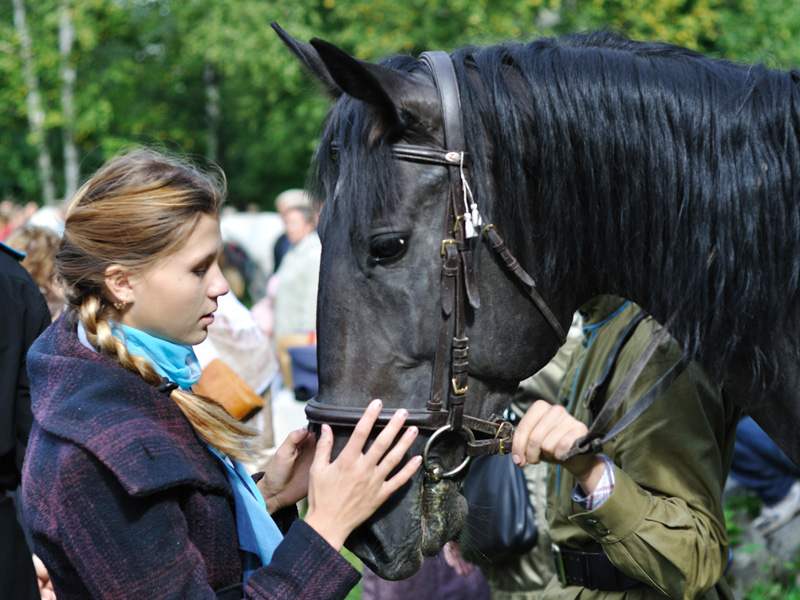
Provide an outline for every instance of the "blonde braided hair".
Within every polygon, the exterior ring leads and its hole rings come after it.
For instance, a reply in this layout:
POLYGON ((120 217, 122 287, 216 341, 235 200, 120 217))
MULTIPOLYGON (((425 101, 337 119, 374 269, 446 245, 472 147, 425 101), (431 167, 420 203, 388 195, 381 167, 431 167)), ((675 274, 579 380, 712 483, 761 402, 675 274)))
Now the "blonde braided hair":
MULTIPOLYGON (((202 214, 218 219, 224 202, 224 178, 220 172, 216 178, 176 159, 150 150, 137 150, 111 159, 78 191, 67 212, 65 229, 57 259, 59 277, 64 286, 69 310, 75 314, 84 326, 89 342, 101 352, 113 358, 123 367, 141 376, 148 384, 158 386, 163 379, 147 359, 130 353, 124 341, 113 334, 110 321, 116 315, 105 285, 105 272, 110 265, 117 264, 141 272, 171 254, 185 243, 202 214)), ((172 391, 170 396, 200 436, 215 449, 239 460, 248 459, 247 441, 257 433, 231 416, 214 400, 179 388, 172 391)))

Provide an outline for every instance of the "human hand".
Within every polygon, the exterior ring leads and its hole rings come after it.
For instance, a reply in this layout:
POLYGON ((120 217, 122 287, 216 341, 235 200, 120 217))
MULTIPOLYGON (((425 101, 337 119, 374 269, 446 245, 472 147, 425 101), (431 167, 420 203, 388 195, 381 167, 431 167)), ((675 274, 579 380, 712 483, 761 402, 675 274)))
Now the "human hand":
POLYGON ((35 553, 32 557, 37 578, 41 600, 56 600, 56 596, 47 570, 40 558, 35 553))
POLYGON ((477 567, 474 565, 464 560, 460 550, 459 543, 450 541, 446 543, 443 549, 443 553, 445 561, 459 576, 465 577, 472 573, 477 567))
POLYGON ((264 476, 257 484, 264 498, 269 513, 273 514, 283 508, 294 504, 308 495, 309 483, 309 471, 314 455, 314 450, 316 443, 315 438, 305 427, 299 430, 292 431, 276 451, 266 468, 264 476))
POLYGON ((392 470, 399 464, 418 434, 417 427, 409 427, 397 441, 393 448, 389 449, 401 429, 408 415, 405 409, 398 410, 375 439, 367 451, 363 452, 364 446, 381 410, 382 403, 375 399, 369 405, 356 425, 350 438, 335 461, 329 462, 334 439, 330 425, 323 425, 312 465, 308 500, 309 506, 305 521, 336 549, 340 549, 351 532, 368 518, 398 489, 407 482, 420 466, 423 458, 414 455, 393 477, 387 479, 392 470))
POLYGON ((568 413, 563 406, 551 404, 539 399, 531 406, 515 428, 512 444, 512 460, 520 467, 529 462, 534 464, 543 461, 562 465, 576 478, 586 494, 592 493, 602 475, 606 464, 598 454, 582 454, 574 456, 565 461, 561 459, 578 439, 584 436, 588 430, 586 425, 568 413))

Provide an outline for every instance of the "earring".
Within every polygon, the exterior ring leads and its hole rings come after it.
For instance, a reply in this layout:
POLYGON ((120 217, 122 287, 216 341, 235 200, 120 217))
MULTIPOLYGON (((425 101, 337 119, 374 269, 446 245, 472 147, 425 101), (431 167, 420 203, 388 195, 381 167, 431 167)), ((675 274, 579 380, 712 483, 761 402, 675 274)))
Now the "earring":
POLYGON ((118 311, 121 311, 125 309, 127 305, 127 302, 122 301, 124 302, 117 302, 113 303, 114 308, 118 311))

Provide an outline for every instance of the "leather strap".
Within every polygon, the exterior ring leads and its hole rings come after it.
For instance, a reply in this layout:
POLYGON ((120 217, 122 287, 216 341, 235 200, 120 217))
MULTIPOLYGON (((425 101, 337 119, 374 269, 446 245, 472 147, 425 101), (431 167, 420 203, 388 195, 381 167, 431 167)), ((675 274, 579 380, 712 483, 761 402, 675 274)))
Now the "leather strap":
MULTIPOLYGON (((363 415, 364 407, 335 406, 318 402, 315 397, 307 401, 305 410, 308 420, 313 424, 326 423, 332 426, 342 426, 351 427, 363 415)), ((509 423, 498 417, 487 420, 463 414, 463 425, 474 431, 485 435, 492 436, 493 439, 476 442, 474 450, 468 450, 468 454, 477 456, 488 453, 486 449, 499 447, 504 438, 510 438, 514 427, 509 423)), ((449 414, 445 411, 432 412, 426 409, 408 409, 408 416, 406 420, 406 426, 416 426, 420 429, 428 431, 435 431, 448 424, 449 414)), ((379 414, 375 426, 384 428, 395 412, 395 408, 383 408, 379 414)))
MULTIPOLYGON (((449 150, 444 158, 450 157, 449 166, 459 166, 458 172, 453 168, 449 169, 450 187, 450 201, 453 207, 454 218, 462 213, 459 203, 464 196, 462 176, 468 169, 465 159, 466 144, 463 128, 460 93, 454 67, 449 55, 442 51, 428 51, 420 55, 420 61, 427 66, 432 73, 439 97, 445 148, 449 150), (461 155, 458 163, 451 162, 457 153, 461 155)), ((464 273, 464 283, 470 305, 477 310, 480 305, 477 285, 475 279, 469 244, 464 235, 463 224, 457 218, 454 229, 461 262, 464 273)))
POLYGON ((548 322, 552 330, 559 339, 559 345, 563 345, 566 340, 566 334, 560 323, 536 289, 536 283, 510 252, 494 226, 490 224, 484 228, 483 235, 489 241, 490 247, 501 258, 508 269, 525 288, 531 299, 548 322))
POLYGON ((408 161, 442 165, 443 166, 451 166, 460 164, 461 159, 460 155, 452 150, 434 148, 422 146, 402 144, 394 144, 392 147, 392 153, 395 158, 408 161))
POLYGON ((659 398, 672 383, 685 369, 689 362, 689 357, 685 352, 661 377, 607 433, 603 433, 606 427, 619 407, 628 396, 635 382, 668 332, 668 327, 674 318, 670 318, 653 337, 644 351, 640 356, 593 421, 586 435, 576 441, 572 448, 565 454, 562 461, 578 454, 601 452, 604 444, 614 439, 659 398))
MULTIPOLYGON (((450 359, 451 385, 448 389, 447 407, 451 429, 459 432, 462 428, 464 407, 468 388, 468 356, 469 348, 464 315, 464 288, 468 277, 473 276, 470 269, 464 269, 466 244, 463 228, 459 226, 460 201, 464 192, 461 174, 463 169, 465 144, 461 116, 460 94, 452 61, 447 53, 440 51, 434 51, 421 54, 420 60, 431 72, 439 95, 444 145, 454 154, 460 154, 458 163, 450 163, 448 174, 450 182, 443 236, 442 307, 444 316, 449 317, 452 309, 453 327, 450 359), (455 247, 449 242, 453 238, 455 247)), ((433 391, 433 386, 440 386, 443 361, 446 351, 443 345, 438 345, 434 361, 432 388, 429 406, 438 405, 438 391, 433 391)), ((441 329, 449 328, 448 318, 443 318, 441 329)), ((440 330, 439 341, 445 337, 440 330)))

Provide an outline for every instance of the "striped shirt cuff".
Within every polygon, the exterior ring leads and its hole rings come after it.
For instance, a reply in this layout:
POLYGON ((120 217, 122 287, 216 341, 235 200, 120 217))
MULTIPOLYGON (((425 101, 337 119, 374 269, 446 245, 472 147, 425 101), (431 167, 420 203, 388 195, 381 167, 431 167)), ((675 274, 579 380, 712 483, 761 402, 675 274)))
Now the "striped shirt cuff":
POLYGON ((577 503, 585 510, 590 511, 599 508, 611 495, 613 491, 615 482, 613 462, 605 455, 600 455, 605 462, 605 468, 601 478, 592 494, 585 495, 580 485, 576 485, 573 491, 572 498, 577 503))

